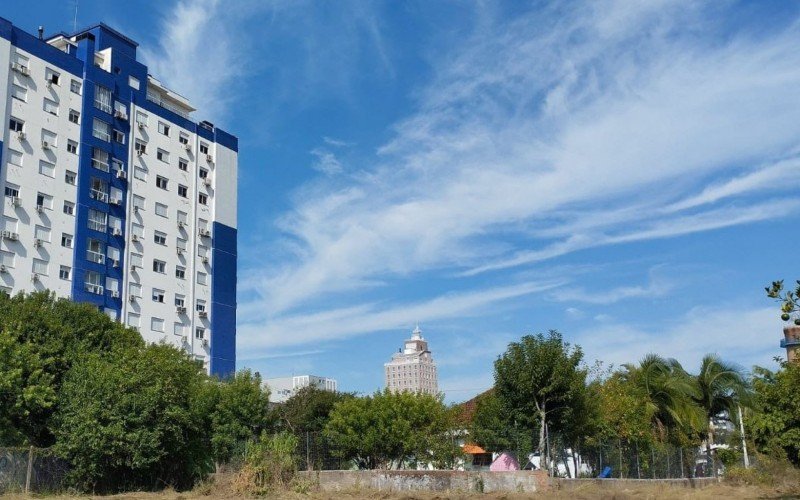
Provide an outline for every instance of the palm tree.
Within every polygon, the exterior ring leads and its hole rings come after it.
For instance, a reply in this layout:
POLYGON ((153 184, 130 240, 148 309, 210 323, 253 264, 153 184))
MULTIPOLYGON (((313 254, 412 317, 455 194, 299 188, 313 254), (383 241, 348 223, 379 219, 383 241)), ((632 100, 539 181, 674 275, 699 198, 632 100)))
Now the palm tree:
POLYGON ((694 397, 695 402, 702 410, 704 415, 703 436, 706 441, 706 455, 708 464, 716 477, 717 473, 711 448, 714 440, 714 430, 712 418, 723 416, 729 420, 736 410, 738 405, 746 402, 749 395, 749 386, 745 377, 737 366, 724 362, 716 354, 708 354, 703 358, 699 374, 695 378, 698 393, 694 397))
POLYGON ((637 389, 647 407, 654 433, 659 440, 664 441, 669 436, 675 437, 679 433, 698 428, 700 417, 699 408, 695 402, 700 394, 693 379, 683 368, 677 360, 670 358, 663 358, 655 354, 648 354, 640 362, 638 366, 631 364, 623 365, 623 379, 630 383, 637 389))

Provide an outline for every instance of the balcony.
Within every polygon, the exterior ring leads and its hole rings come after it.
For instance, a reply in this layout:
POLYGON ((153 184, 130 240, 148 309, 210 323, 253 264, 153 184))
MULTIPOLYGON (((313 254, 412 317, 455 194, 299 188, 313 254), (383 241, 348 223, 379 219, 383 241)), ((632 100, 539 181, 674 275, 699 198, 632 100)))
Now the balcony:
POLYGON ((800 346, 800 338, 796 338, 792 339, 782 339, 780 342, 780 347, 783 348, 791 347, 800 346))
POLYGON ((89 250, 87 250, 87 260, 99 264, 103 264, 105 260, 105 258, 104 254, 97 252, 89 250))
POLYGON ((160 93, 152 91, 149 88, 146 95, 147 100, 156 104, 161 107, 173 112, 186 119, 191 119, 189 112, 187 112, 185 108, 183 108, 164 99, 160 93))

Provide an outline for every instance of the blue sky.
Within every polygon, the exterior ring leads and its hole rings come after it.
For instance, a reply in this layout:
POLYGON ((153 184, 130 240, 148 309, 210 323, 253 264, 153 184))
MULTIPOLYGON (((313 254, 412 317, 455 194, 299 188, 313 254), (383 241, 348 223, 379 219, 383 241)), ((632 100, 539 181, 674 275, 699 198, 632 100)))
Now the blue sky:
MULTIPOLYGON (((500 2, 224 1, 105 2, 80 0, 78 27, 102 20, 134 38, 151 72, 202 109, 194 117, 215 122, 240 137, 238 365, 272 376, 311 373, 337 378, 343 390, 370 392, 382 385, 382 366, 418 321, 429 340, 448 402, 463 400, 492 385, 492 362, 509 342, 524 334, 557 329, 585 350, 587 359, 622 364, 652 352, 677 357, 691 371, 705 352, 715 352, 744 366, 773 365, 782 323, 762 289, 773 279, 799 277, 796 253, 800 179, 800 4, 793 2, 680 2, 674 1, 500 2)), ((32 33, 42 23, 48 32, 73 28, 74 3, 66 1, 8 3, 1 14, 32 33)))

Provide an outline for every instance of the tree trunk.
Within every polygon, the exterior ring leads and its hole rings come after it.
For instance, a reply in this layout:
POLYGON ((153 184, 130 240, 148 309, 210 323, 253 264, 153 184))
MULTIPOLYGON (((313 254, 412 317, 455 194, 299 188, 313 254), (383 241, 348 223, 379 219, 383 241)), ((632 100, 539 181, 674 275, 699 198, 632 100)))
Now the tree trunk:
POLYGON ((707 436, 706 445, 707 464, 711 469, 713 477, 717 477, 717 472, 713 455, 712 450, 712 446, 714 437, 713 426, 713 422, 709 420, 709 427, 707 436))
POLYGON ((544 470, 549 470, 547 459, 545 436, 546 428, 546 423, 545 412, 543 409, 539 412, 540 422, 539 444, 540 458, 540 468, 544 470))

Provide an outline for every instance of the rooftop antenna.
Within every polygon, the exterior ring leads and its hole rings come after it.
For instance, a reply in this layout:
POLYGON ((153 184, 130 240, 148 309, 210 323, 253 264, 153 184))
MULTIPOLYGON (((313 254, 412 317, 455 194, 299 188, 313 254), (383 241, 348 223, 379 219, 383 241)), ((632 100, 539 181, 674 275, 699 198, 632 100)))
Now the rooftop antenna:
POLYGON ((38 28, 38 35, 40 40, 44 39, 43 38, 44 27, 41 24, 38 28))
POLYGON ((73 32, 77 32, 77 24, 78 4, 78 0, 75 0, 74 18, 73 23, 73 32))

